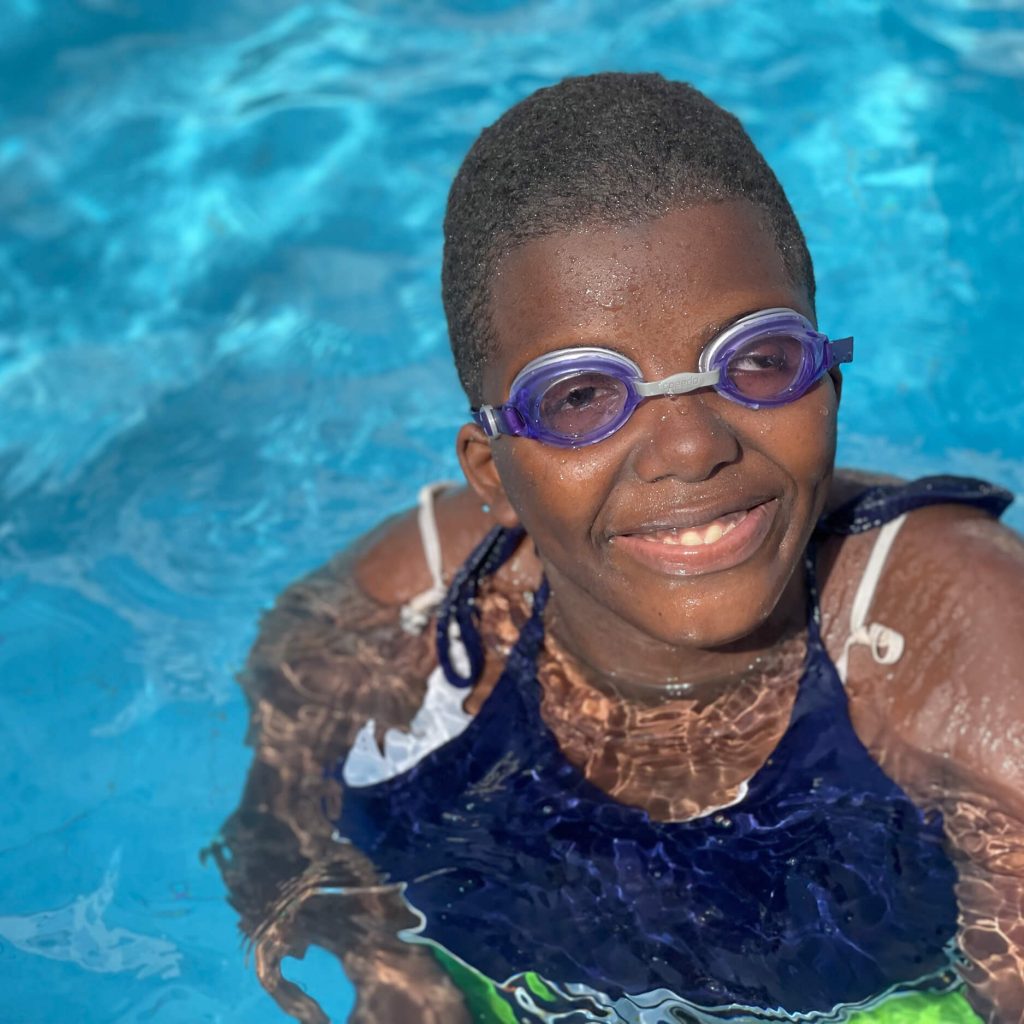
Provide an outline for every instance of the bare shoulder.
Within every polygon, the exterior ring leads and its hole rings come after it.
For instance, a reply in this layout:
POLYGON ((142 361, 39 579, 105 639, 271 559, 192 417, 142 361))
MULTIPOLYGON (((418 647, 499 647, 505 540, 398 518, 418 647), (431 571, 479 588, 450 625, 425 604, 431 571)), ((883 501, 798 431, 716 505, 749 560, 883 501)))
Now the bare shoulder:
POLYGON ((858 662, 851 657, 851 682, 856 670, 869 685, 870 697, 903 742, 1005 797, 1008 806, 1024 812, 1024 738, 1024 542, 1018 534, 982 512, 962 506, 936 505, 911 513, 895 545, 877 591, 871 617, 901 631, 905 639, 905 654, 895 666, 880 670, 865 649, 857 649, 858 662))
POLYGON ((250 742, 257 747, 258 757, 285 771, 285 762, 293 763, 296 774, 330 762, 347 750, 361 726, 372 717, 380 728, 407 725, 419 704, 433 660, 433 648, 427 635, 409 635, 400 628, 398 609, 380 604, 362 590, 354 576, 355 554, 348 551, 285 589, 261 619, 257 635, 239 679, 250 705, 250 742))
MULTIPOLYGON (((431 586, 432 581, 427 564, 416 510, 412 509, 383 524, 355 546, 353 572, 360 588, 375 601, 388 606, 402 605, 431 586)), ((448 581, 495 523, 482 509, 476 496, 465 487, 454 487, 437 495, 434 502, 434 511, 440 545, 443 577, 448 581)), ((511 588, 525 589, 535 585, 540 573, 540 566, 529 543, 524 542, 509 562, 496 576, 511 588)))
MULTIPOLYGON (((436 661, 431 632, 410 633, 402 628, 400 611, 403 604, 432 585, 414 509, 392 517, 314 571, 285 588, 261 619, 257 636, 239 679, 251 706, 250 740, 266 761, 305 759, 321 765, 347 751, 357 731, 372 717, 379 730, 407 725, 421 702, 427 678, 436 661)), ((438 525, 443 528, 442 549, 449 557, 457 557, 455 539, 470 531, 451 494, 442 494, 437 501, 438 525)))
MULTIPOLYGON (((432 629, 412 634, 402 628, 400 608, 432 585, 415 508, 389 519, 315 571, 286 588, 261 619, 258 635, 239 679, 252 707, 251 740, 259 746, 274 745, 269 757, 308 755, 321 763, 347 748, 359 728, 372 717, 378 730, 406 726, 422 701, 427 677, 436 664, 432 629)), ((450 488, 436 495, 434 505, 445 581, 452 575, 493 524, 466 488, 450 488)))
MULTIPOLYGON (((413 508, 388 520, 354 545, 352 569, 357 583, 369 597, 384 605, 402 605, 431 586, 432 579, 427 565, 417 513, 417 509, 413 508)), ((439 537, 443 574, 449 579, 493 524, 473 494, 466 487, 452 487, 435 494, 433 509, 439 537)))

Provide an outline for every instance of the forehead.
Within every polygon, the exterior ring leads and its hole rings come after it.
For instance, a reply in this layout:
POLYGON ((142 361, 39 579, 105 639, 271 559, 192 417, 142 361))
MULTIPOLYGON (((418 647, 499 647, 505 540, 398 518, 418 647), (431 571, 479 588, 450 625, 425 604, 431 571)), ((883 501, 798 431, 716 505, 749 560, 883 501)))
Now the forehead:
POLYGON ((707 340, 708 331, 745 313, 774 306, 788 306, 813 319, 805 291, 791 281, 773 237, 762 225, 759 210, 747 201, 731 201, 675 210, 657 219, 623 227, 594 226, 532 240, 506 256, 491 285, 491 314, 497 348, 485 371, 484 386, 506 387, 517 369, 544 351, 573 344, 602 344, 632 350, 656 348, 658 336, 670 335, 675 342, 707 340))

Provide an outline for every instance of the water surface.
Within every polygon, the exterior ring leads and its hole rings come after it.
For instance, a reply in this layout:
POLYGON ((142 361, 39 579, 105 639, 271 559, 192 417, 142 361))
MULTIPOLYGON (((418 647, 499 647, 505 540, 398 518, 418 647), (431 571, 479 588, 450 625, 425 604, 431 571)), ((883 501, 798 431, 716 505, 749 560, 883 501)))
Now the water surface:
MULTIPOLYGON (((907 475, 946 470, 984 476, 1024 493, 1023 321, 1024 17, 1012 4, 941 0, 820 0, 792 9, 772 2, 645 3, 638 12, 607 0, 294 3, 289 0, 147 3, 142 0, 5 0, 0 48, 0 594, 0 765, 8 790, 0 843, 0 967, 8 1021, 280 1021, 246 965, 218 875, 197 858, 237 799, 246 768, 243 703, 232 680, 272 595, 381 517, 410 503, 419 482, 456 473, 451 438, 465 411, 448 358, 438 290, 440 225, 448 182, 477 131, 530 90, 573 72, 653 69, 691 81, 742 117, 788 189, 817 261, 821 326, 859 339, 841 408, 841 460, 907 475)), ((350 999, 339 968, 323 959, 294 969, 339 1018, 350 999)))

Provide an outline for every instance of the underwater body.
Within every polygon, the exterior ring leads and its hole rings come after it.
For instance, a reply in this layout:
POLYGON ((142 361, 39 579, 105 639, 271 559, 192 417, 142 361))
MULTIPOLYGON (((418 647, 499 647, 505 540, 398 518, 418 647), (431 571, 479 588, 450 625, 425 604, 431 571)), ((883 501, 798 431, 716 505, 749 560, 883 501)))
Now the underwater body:
MULTIPOLYGON (((244 703, 233 681, 272 595, 389 513, 412 504, 419 482, 457 474, 450 438, 466 412, 447 354, 437 286, 441 213, 448 180, 474 134, 517 97, 559 76, 614 65, 688 78, 742 117, 789 189, 817 262, 820 321, 857 334, 859 350, 841 408, 840 462, 909 476, 950 470, 1024 491, 1021 348, 1007 343, 1021 316, 1021 136, 1019 12, 957 3, 809 5, 798 25, 772 4, 651 4, 632 14, 610 4, 294 4, 265 2, 136 7, 105 4, 5 4, 3 184, 2 487, 4 754, 11 809, 3 825, 2 967, 12 1020, 57 1020, 73 1005, 82 1020, 282 1020, 248 968, 217 871, 197 859, 237 800, 248 764, 244 703)), ((336 962, 314 954, 284 967, 341 1020, 352 996, 336 962)), ((1006 521, 1024 525, 1018 502, 1006 521)))

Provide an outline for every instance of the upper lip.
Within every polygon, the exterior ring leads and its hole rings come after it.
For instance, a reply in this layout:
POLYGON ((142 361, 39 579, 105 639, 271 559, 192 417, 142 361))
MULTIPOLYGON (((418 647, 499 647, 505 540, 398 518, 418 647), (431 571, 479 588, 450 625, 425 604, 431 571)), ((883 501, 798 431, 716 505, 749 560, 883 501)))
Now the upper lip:
POLYGON ((619 536, 648 534, 671 530, 684 530, 702 526, 729 514, 749 510, 773 500, 772 496, 755 496, 744 498, 738 498, 699 507, 677 508, 658 512, 638 522, 618 527, 611 531, 609 536, 619 536))

